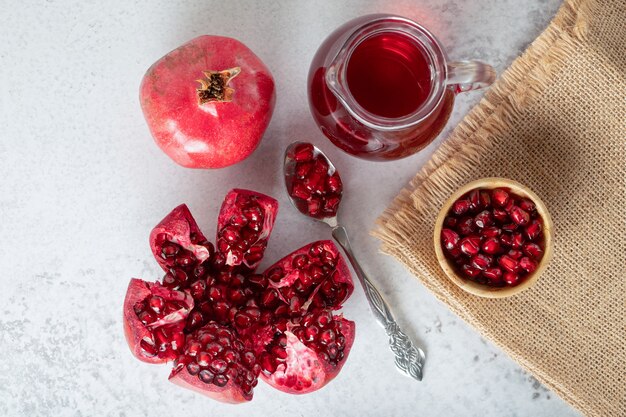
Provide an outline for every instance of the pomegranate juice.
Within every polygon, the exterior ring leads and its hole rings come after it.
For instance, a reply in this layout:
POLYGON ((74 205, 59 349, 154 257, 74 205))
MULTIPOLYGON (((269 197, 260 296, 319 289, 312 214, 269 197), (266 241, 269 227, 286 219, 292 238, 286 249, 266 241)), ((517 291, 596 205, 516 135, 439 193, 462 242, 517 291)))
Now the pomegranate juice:
POLYGON ((429 62, 425 53, 414 40, 400 33, 389 32, 379 34, 366 39, 355 48, 348 62, 347 69, 347 81, 350 91, 357 102, 366 110, 378 116, 389 118, 399 118, 415 112, 427 99, 431 90, 429 62))

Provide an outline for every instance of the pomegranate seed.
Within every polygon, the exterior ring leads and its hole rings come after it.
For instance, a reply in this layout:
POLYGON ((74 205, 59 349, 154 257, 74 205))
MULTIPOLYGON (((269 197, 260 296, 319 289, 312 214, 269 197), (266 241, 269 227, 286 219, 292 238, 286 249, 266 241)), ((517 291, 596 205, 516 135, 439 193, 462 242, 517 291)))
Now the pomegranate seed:
POLYGON ((529 273, 531 273, 535 271, 537 267, 537 263, 529 258, 530 257, 523 257, 519 260, 519 264, 520 268, 521 268, 529 273))
POLYGON ((458 222, 457 229, 461 235, 468 235, 474 233, 475 229, 475 225, 472 217, 464 217, 458 222))
POLYGON ((309 341, 314 341, 318 335, 319 333, 319 329, 317 326, 313 325, 305 329, 306 340, 309 341))
POLYGON ((197 364, 192 362, 192 363, 187 364, 186 368, 190 375, 197 375, 200 371, 200 366, 197 364))
POLYGON ((324 327, 328 325, 332 320, 332 316, 330 312, 326 311, 322 311, 318 316, 316 321, 317 323, 320 327, 324 327))
POLYGON ((200 351, 202 352, 199 352, 196 358, 196 361, 198 365, 202 367, 206 367, 208 366, 210 362, 212 357, 211 354, 205 351, 200 351))
POLYGON ((500 268, 496 267, 490 267, 485 269, 482 273, 484 277, 490 280, 495 283, 501 281, 502 279, 502 271, 500 268))
POLYGON ((507 252, 507 255, 515 260, 519 260, 523 255, 523 254, 520 250, 516 249, 512 249, 507 252))
POLYGON ((326 188, 328 192, 336 194, 340 194, 342 191, 342 182, 337 172, 335 172, 332 176, 328 177, 326 181, 326 188))
POLYGON ((294 152, 294 159, 298 162, 305 162, 313 160, 314 149, 313 145, 308 143, 297 146, 294 152))
POLYGON ((165 304, 165 302, 163 298, 159 296, 155 295, 152 295, 149 300, 149 304, 153 311, 158 314, 163 308, 165 304))
POLYGON ((295 172, 296 175, 299 179, 303 179, 311 170, 313 166, 313 163, 309 162, 304 162, 306 163, 299 163, 296 165, 295 172))
POLYGON ((162 246, 162 257, 167 259, 173 257, 177 255, 180 249, 180 246, 174 243, 170 242, 168 242, 162 246))
POLYGON ((482 245, 482 251, 486 253, 491 255, 496 254, 501 250, 500 242, 498 238, 496 237, 491 237, 487 239, 486 239, 484 243, 482 245))
POLYGON ((206 383, 208 384, 214 382, 214 378, 215 376, 213 373, 208 370, 203 370, 199 372, 198 376, 201 381, 206 383))
POLYGON ((493 211, 493 215, 494 219, 500 223, 506 223, 509 219, 508 213, 504 210, 500 209, 494 209, 493 211))
POLYGON ((486 238, 494 237, 498 237, 501 233, 501 229, 496 227, 486 227, 481 231, 481 235, 486 238))
POLYGON ((270 280, 274 282, 278 282, 282 279, 284 275, 284 271, 279 267, 276 267, 269 271, 267 275, 270 280))
POLYGON ((460 239, 458 234, 452 230, 443 228, 441 232, 441 238, 443 245, 445 249, 450 250, 454 249, 457 245, 460 239))
POLYGON ((494 260, 490 257, 486 255, 482 254, 478 254, 471 258, 471 266, 480 270, 484 270, 490 266, 493 261, 494 260))
POLYGON ((292 263, 292 266, 297 269, 302 269, 308 265, 309 261, 307 256, 303 254, 299 255, 298 255, 293 259, 292 263))
POLYGON ((222 375, 216 375, 213 381, 214 384, 219 387, 223 387, 227 384, 228 380, 228 379, 226 376, 222 375))
POLYGON ((511 247, 515 249, 520 249, 524 243, 524 239, 522 235, 522 233, 518 232, 514 233, 513 232, 512 238, 511 247))
POLYGON ((291 313, 296 313, 300 311, 303 303, 301 298, 297 296, 294 296, 290 298, 289 309, 291 313))
POLYGON ((288 355, 285 349, 281 347, 277 346, 274 346, 272 349, 272 354, 279 359, 284 360, 288 357, 288 355))
POLYGON ((468 199, 470 203, 470 210, 477 210, 481 208, 480 205, 480 195, 478 190, 474 189, 474 190, 470 191, 468 195, 468 199))
POLYGON ((480 270, 469 265, 465 264, 461 267, 461 271, 467 276, 471 278, 477 277, 481 272, 480 270))
POLYGON ((529 213, 530 213, 536 210, 536 206, 535 205, 531 200, 524 198, 520 200, 519 204, 518 204, 521 209, 529 213))
POLYGON ((221 374, 225 372, 227 367, 227 363, 224 360, 220 359, 214 359, 209 365, 212 371, 218 374, 221 374))
POLYGON ((453 205, 452 209, 455 214, 457 215, 461 215, 465 213, 470 210, 471 203, 467 200, 457 200, 453 205))
POLYGON ((482 208, 489 208, 491 205, 491 198, 488 191, 480 191, 479 199, 479 203, 482 208))
POLYGON ((322 206, 322 200, 318 197, 311 197, 308 201, 307 209, 308 213, 312 216, 315 216, 319 214, 321 210, 322 206))
POLYGON ((451 216, 447 216, 444 220, 444 226, 448 228, 455 228, 456 226, 458 221, 457 218, 451 216))
POLYGON ((492 200, 494 205, 498 207, 505 207, 509 201, 509 193, 505 190, 501 188, 497 188, 492 191, 492 200))
POLYGON ((536 240, 541 234, 542 230, 542 226, 540 221, 536 220, 532 220, 529 224, 525 229, 524 231, 527 238, 532 241, 532 240, 536 240))
POLYGON ((157 355, 157 350, 154 344, 154 342, 147 340, 145 338, 140 341, 140 346, 141 348, 148 357, 153 357, 157 355))
POLYGON ((507 255, 504 255, 498 258, 498 264, 508 271, 513 272, 518 272, 519 268, 519 264, 518 261, 507 255))
POLYGON ((335 341, 335 332, 331 329, 327 329, 323 331, 322 331, 319 336, 319 342, 323 344, 328 344, 335 341))
POLYGON ((479 252, 480 248, 481 238, 478 236, 469 236, 462 239, 459 243, 460 250, 465 254, 469 256, 474 256, 479 252))
POLYGON ((512 234, 508 233, 503 233, 500 237, 500 241, 501 245, 506 247, 510 247, 512 244, 513 239, 512 234))
POLYGON ((510 214, 511 209, 514 207, 515 203, 514 199, 512 198, 510 198, 505 206, 504 205, 504 210, 508 213, 510 214))
POLYGON ((324 200, 324 204, 323 211, 327 213, 335 213, 338 209, 340 201, 340 198, 336 196, 329 196, 331 197, 326 197, 324 200))
POLYGON ((485 210, 481 212, 474 218, 474 223, 480 228, 482 228, 490 226, 493 224, 493 220, 492 215, 488 210, 485 210))
POLYGON ((507 271, 508 272, 504 272, 503 278, 507 285, 513 286, 517 285, 520 281, 520 276, 517 274, 513 272, 507 271))
POLYGON ((517 224, 521 226, 527 225, 530 220, 530 215, 519 207, 517 206, 513 206, 510 210, 509 214, 512 220, 517 224))
POLYGON ((511 232, 516 231, 518 227, 517 224, 513 223, 508 223, 510 224, 505 224, 502 226, 502 230, 504 231, 511 232))
POLYGON ((273 360, 272 359, 269 354, 265 353, 261 355, 261 357, 260 364, 263 370, 269 373, 271 373, 275 372, 276 368, 276 367, 273 360))
POLYGON ((523 247, 523 252, 527 255, 537 260, 541 258, 543 254, 543 250, 538 244, 534 243, 526 243, 523 247))

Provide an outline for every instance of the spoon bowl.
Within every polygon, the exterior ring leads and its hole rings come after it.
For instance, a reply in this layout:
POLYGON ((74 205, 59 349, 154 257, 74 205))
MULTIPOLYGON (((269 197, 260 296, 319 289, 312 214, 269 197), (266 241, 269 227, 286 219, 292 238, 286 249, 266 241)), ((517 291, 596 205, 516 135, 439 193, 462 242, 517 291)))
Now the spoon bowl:
MULTIPOLYGON (((292 205, 303 214, 314 219, 327 224, 331 227, 339 226, 337 216, 339 206, 333 215, 326 215, 322 212, 319 216, 312 216, 306 208, 306 201, 292 195, 292 188, 294 184, 294 179, 296 179, 296 148, 305 145, 309 145, 313 147, 313 158, 323 158, 326 162, 328 166, 327 175, 334 175, 337 171, 335 166, 325 154, 318 148, 314 145, 304 142, 297 141, 290 144, 286 149, 284 154, 283 169, 284 181, 286 188, 287 194, 292 205)), ((340 193, 339 198, 342 198, 340 193)))

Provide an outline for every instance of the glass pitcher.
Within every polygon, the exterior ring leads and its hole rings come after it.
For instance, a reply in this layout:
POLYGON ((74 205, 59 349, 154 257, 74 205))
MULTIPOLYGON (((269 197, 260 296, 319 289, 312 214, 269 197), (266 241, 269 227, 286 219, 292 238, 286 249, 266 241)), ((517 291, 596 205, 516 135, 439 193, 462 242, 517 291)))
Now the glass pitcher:
POLYGON ((491 66, 477 61, 448 62, 444 49, 432 34, 416 22, 399 16, 379 14, 365 16, 349 21, 334 31, 320 46, 311 64, 308 77, 309 104, 315 120, 322 131, 336 146, 353 155, 370 160, 394 160, 411 155, 428 145, 442 130, 450 116, 457 93, 490 86, 495 79, 495 71, 491 66))

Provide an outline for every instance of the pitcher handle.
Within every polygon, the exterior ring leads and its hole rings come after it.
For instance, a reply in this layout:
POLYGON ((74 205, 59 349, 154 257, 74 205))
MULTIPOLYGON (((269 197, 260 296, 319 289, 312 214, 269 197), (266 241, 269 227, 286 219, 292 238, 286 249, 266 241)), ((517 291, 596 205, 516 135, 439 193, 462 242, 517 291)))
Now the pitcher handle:
POLYGON ((456 93, 480 89, 490 86, 496 80, 496 73, 493 67, 485 63, 478 61, 455 61, 447 63, 448 76, 446 82, 447 85, 452 87, 456 93))

